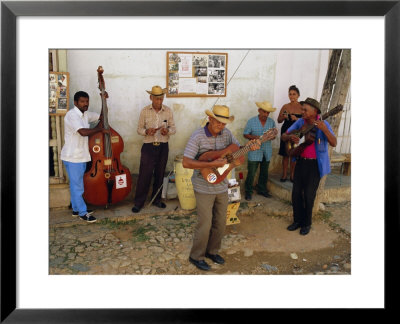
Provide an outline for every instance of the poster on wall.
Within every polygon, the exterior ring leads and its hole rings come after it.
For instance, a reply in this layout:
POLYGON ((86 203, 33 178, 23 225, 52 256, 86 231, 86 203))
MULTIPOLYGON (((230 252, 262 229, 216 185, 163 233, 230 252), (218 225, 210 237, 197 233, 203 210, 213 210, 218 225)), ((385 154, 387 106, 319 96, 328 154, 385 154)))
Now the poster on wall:
POLYGON ((68 111, 69 105, 69 72, 49 72, 49 114, 64 114, 68 111))
POLYGON ((211 53, 189 52, 167 52, 167 93, 167 97, 206 97, 211 96, 226 97, 226 84, 228 53, 211 53))

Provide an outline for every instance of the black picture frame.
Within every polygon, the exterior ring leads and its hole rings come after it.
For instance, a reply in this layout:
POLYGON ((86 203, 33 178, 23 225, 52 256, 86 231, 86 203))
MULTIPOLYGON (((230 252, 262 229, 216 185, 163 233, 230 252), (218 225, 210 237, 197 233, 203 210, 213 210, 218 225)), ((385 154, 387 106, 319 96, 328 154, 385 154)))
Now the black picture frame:
MULTIPOLYGON (((1 322, 10 323, 134 323, 163 322, 186 323, 235 321, 242 316, 237 313, 252 312, 251 317, 255 319, 264 310, 215 309, 211 312, 198 309, 34 309, 16 309, 16 274, 16 195, 17 189, 16 180, 16 80, 16 19, 20 16, 202 16, 222 15, 227 16, 383 16, 385 20, 385 153, 385 176, 384 180, 385 194, 384 202, 385 224, 385 309, 390 310, 397 306, 394 299, 389 297, 396 293, 399 281, 395 273, 396 267, 392 264, 398 255, 389 255, 389 251, 399 235, 399 207, 400 197, 398 188, 399 176, 399 146, 400 68, 399 64, 400 52, 400 0, 395 1, 162 1, 96 2, 74 1, 70 2, 48 1, 2 1, 1 8, 1 203, 1 322)), ((371 103, 371 107, 366 108, 366 115, 379 112, 372 110, 378 103, 371 103)), ((196 293, 188 290, 188 294, 196 293)))

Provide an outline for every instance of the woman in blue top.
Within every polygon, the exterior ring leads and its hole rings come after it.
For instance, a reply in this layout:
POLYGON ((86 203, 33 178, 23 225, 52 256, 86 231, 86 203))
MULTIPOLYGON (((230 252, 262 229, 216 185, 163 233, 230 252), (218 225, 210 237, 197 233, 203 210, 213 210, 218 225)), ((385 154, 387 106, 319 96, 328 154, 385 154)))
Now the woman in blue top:
MULTIPOLYGON (((290 231, 293 231, 300 227, 300 234, 305 235, 310 231, 312 219, 312 211, 316 194, 319 184, 321 178, 330 172, 330 166, 328 150, 328 144, 335 148, 337 141, 330 125, 327 121, 320 120, 319 114, 321 113, 320 104, 316 99, 308 98, 303 102, 301 102, 303 112, 302 117, 292 125, 282 137, 283 141, 288 141, 298 144, 300 140, 298 136, 289 134, 291 131, 299 129, 305 124, 313 125, 317 128, 314 141, 309 145, 305 149, 297 159, 292 194, 292 201, 294 222, 286 228, 290 231)), ((305 141, 309 140, 310 132, 305 137, 305 141)))

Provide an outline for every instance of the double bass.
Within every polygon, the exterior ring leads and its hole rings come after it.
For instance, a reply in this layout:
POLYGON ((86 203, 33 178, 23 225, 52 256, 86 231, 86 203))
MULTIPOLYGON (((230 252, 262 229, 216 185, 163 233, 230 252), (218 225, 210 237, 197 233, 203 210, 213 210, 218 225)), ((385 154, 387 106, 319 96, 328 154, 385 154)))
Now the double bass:
POLYGON ((101 113, 103 121, 103 127, 109 130, 109 133, 99 132, 89 137, 89 149, 91 156, 91 167, 84 175, 84 192, 83 197, 88 204, 109 206, 107 205, 117 203, 124 199, 131 191, 132 182, 130 170, 120 162, 120 155, 123 151, 124 145, 122 138, 108 123, 108 112, 107 101, 108 95, 105 89, 105 84, 103 76, 104 69, 100 65, 97 70, 100 93, 102 101, 102 109, 101 113))

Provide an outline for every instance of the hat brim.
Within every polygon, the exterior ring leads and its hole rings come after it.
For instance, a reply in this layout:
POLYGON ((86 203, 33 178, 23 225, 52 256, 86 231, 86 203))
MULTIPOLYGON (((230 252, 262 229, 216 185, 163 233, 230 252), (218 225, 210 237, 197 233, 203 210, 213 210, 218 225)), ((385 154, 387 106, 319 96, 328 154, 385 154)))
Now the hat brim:
POLYGON ((317 109, 319 115, 320 113, 321 115, 321 111, 320 108, 316 107, 313 105, 309 103, 304 101, 300 101, 300 103, 301 105, 306 104, 310 105, 311 106, 316 109, 317 109))
POLYGON ((228 118, 223 117, 219 117, 214 114, 211 110, 208 109, 204 112, 210 117, 212 117, 221 122, 225 124, 226 124, 230 123, 234 121, 234 116, 226 117, 228 118))
POLYGON ((163 95, 167 93, 167 89, 165 87, 163 90, 162 88, 162 93, 160 94, 154 94, 150 91, 146 90, 147 93, 154 96, 159 96, 163 95))

